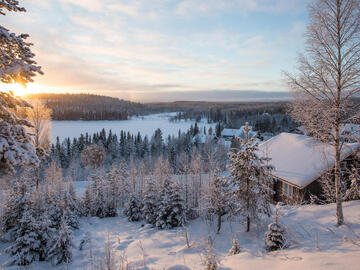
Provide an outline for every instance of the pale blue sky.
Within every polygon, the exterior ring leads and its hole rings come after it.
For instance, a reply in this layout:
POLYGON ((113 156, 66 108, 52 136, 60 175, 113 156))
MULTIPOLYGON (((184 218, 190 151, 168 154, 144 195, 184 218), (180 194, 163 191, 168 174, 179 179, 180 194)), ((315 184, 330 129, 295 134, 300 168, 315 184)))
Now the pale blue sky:
POLYGON ((287 91, 281 80, 281 70, 291 70, 295 66, 297 53, 303 49, 303 35, 307 22, 307 0, 185 0, 181 1, 153 0, 123 1, 119 0, 22 0, 22 4, 29 12, 10 14, 1 17, 1 24, 13 31, 29 33, 34 44, 33 51, 37 54, 36 59, 43 68, 45 75, 35 78, 35 84, 29 87, 29 91, 44 91, 87 92, 103 94, 129 99, 143 101, 179 99, 191 99, 191 93, 197 92, 196 100, 210 100, 209 92, 228 90, 216 95, 222 100, 234 99, 225 97, 229 90, 287 91))

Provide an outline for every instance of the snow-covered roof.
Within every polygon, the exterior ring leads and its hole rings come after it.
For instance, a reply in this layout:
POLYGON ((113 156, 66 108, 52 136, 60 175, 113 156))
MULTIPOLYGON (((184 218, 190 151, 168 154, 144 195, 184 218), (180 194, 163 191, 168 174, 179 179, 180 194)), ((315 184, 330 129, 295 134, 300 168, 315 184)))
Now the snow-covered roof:
MULTIPOLYGON (((270 162, 275 168, 272 174, 276 177, 297 186, 297 187, 302 188, 311 183, 323 174, 327 170, 334 165, 334 159, 333 146, 325 143, 321 143, 310 137, 303 135, 288 133, 282 133, 259 145, 260 155, 262 156, 271 158, 270 162)), ((341 160, 347 157, 352 153, 359 149, 359 144, 357 143, 348 144, 344 144, 341 155, 341 160)))
MULTIPOLYGON (((225 128, 221 133, 221 136, 226 137, 238 137, 245 138, 246 134, 245 130, 245 126, 244 125, 239 128, 241 129, 229 129, 225 128)), ((256 135, 256 131, 255 133, 252 129, 252 126, 248 126, 249 130, 249 137, 252 137, 256 135)))
MULTIPOLYGON (((358 124, 347 123, 347 124, 341 126, 340 129, 340 135, 345 136, 351 135, 348 137, 355 139, 359 139, 360 137, 360 125, 358 124)), ((305 135, 307 134, 307 131, 305 127, 304 126, 300 126, 293 129, 294 132, 297 131, 305 135)))
POLYGON ((221 136, 228 137, 234 137, 234 136, 238 137, 240 133, 240 130, 238 129, 226 129, 226 128, 222 130, 221 135, 221 136))

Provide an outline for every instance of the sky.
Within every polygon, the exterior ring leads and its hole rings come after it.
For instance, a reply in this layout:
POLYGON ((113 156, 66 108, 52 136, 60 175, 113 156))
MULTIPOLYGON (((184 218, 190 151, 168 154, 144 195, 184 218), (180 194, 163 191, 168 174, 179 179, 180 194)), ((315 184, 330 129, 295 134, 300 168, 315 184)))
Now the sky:
POLYGON ((35 58, 45 74, 37 76, 24 92, 69 92, 102 94, 142 102, 184 100, 208 100, 228 101, 265 98, 282 98, 287 95, 287 89, 282 76, 282 70, 291 71, 295 69, 297 54, 305 48, 303 35, 307 24, 307 4, 310 0, 131 0, 21 0, 20 4, 27 9, 27 13, 10 13, 0 17, 0 24, 16 33, 28 33, 33 44, 32 50, 36 54, 35 58))

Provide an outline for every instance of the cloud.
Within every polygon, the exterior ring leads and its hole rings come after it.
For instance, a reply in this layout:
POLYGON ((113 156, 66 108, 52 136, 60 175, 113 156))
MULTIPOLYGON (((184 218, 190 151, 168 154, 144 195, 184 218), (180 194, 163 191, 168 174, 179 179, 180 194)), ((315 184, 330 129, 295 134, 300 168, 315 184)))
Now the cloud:
POLYGON ((29 32, 34 45, 33 50, 37 54, 36 58, 46 74, 35 79, 38 84, 69 91, 90 91, 135 97, 148 96, 158 97, 154 93, 170 93, 189 91, 207 91, 211 89, 242 90, 284 90, 279 81, 281 68, 288 63, 294 52, 289 46, 297 46, 299 36, 305 25, 299 18, 295 21, 287 21, 288 25, 269 32, 260 27, 249 30, 235 20, 227 23, 212 18, 212 14, 221 14, 226 16, 227 12, 267 13, 282 12, 297 9, 298 1, 267 0, 182 1, 158 0, 149 1, 91 0, 78 1, 66 0, 53 0, 45 1, 35 0, 34 5, 29 5, 29 12, 23 16, 15 16, 7 17, 10 28, 20 32, 29 32), (203 17, 194 16, 192 20, 187 19, 200 12, 203 17))
POLYGON ((188 16, 196 14, 208 15, 215 14, 219 14, 222 12, 228 12, 241 14, 245 15, 251 12, 276 13, 274 14, 289 12, 298 12, 299 10, 303 10, 304 6, 309 0, 241 0, 224 0, 220 1, 216 0, 209 0, 205 1, 201 0, 182 0, 178 5, 176 11, 179 15, 188 16))

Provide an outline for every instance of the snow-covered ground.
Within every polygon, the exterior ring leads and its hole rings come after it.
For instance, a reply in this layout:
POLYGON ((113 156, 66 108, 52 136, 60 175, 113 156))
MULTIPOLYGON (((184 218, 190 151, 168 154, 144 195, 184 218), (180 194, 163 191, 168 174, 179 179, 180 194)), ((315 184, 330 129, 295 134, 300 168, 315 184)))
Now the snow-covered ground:
MULTIPOLYGON (((201 219, 189 222, 187 226, 192 247, 187 248, 185 244, 184 229, 158 230, 147 225, 143 226, 141 222, 131 223, 124 217, 107 218, 101 219, 95 217, 89 218, 82 218, 80 229, 74 232, 74 261, 68 266, 59 266, 55 269, 90 269, 90 249, 88 244, 83 251, 78 250, 80 243, 88 231, 91 235, 91 250, 95 263, 105 258, 104 251, 106 240, 109 238, 115 260, 119 262, 125 257, 132 269, 204 269, 202 262, 202 249, 206 240, 211 236, 214 242, 215 252, 221 262, 221 269, 274 269, 278 270, 331 269, 351 270, 359 269, 360 261, 360 201, 344 202, 344 209, 346 225, 336 228, 335 208, 334 204, 324 206, 308 205, 297 207, 283 206, 280 211, 281 221, 287 228, 293 243, 289 249, 268 253, 264 250, 264 234, 266 226, 255 228, 249 233, 244 232, 244 226, 238 222, 225 222, 220 235, 216 235, 212 226, 207 224, 201 219), (233 237, 238 237, 242 250, 240 254, 231 256, 227 255, 233 237)), ((19 269, 14 266, 6 268, 6 263, 9 259, 3 249, 8 245, 3 243, 0 246, 0 269, 19 269)), ((43 262, 36 262, 31 265, 29 269, 51 269, 51 264, 43 262)))
MULTIPOLYGON (((145 135, 152 136, 158 127, 162 130, 164 139, 169 135, 177 136, 179 130, 186 131, 190 128, 190 126, 195 124, 195 121, 182 121, 170 122, 169 118, 177 113, 162 113, 160 114, 155 114, 144 116, 134 117, 130 120, 99 121, 52 121, 52 129, 51 133, 53 143, 58 135, 61 141, 62 140, 67 137, 74 138, 86 133, 92 134, 96 132, 100 132, 103 128, 108 132, 110 129, 117 134, 119 134, 121 130, 136 135, 139 131, 144 138, 145 135)), ((204 119, 198 123, 200 129, 206 126, 207 130, 210 126, 215 127, 215 124, 208 124, 206 120, 204 119)))

